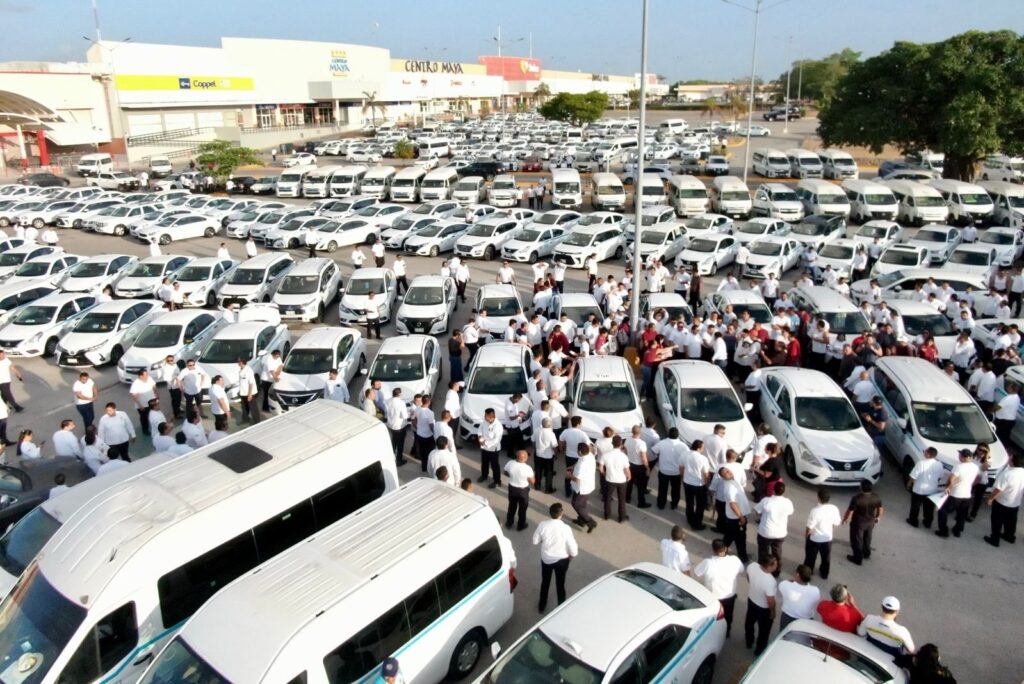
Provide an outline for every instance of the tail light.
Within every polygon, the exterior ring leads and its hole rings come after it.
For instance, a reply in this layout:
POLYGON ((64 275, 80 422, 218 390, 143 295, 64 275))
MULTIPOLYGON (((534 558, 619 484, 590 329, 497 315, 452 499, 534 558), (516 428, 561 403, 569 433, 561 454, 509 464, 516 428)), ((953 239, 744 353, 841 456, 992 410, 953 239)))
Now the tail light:
POLYGON ((721 620, 725 619, 725 613, 723 604, 720 601, 719 605, 719 609, 716 618, 716 620, 721 620))
POLYGON ((513 567, 510 567, 508 571, 508 578, 510 589, 510 593, 514 591, 518 585, 518 581, 513 567))

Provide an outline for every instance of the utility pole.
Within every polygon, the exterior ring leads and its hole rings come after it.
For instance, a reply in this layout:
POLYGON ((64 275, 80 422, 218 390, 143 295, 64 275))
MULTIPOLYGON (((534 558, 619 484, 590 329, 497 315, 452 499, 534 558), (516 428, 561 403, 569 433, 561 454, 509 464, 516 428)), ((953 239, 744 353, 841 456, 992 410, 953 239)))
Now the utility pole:
POLYGON ((648 42, 647 37, 649 0, 643 0, 642 13, 639 118, 636 168, 638 172, 634 173, 634 232, 632 292, 630 298, 630 330, 638 353, 642 358, 643 351, 640 347, 639 312, 642 266, 642 261, 640 252, 642 219, 642 185, 640 179, 645 157, 646 90, 647 52, 648 42))
POLYGON ((791 54, 792 50, 792 36, 790 36, 787 45, 787 61, 789 62, 789 66, 787 70, 787 79, 785 105, 786 110, 785 115, 784 133, 788 133, 788 129, 790 106, 790 89, 792 70, 791 54))
POLYGON ((750 150, 752 120, 754 105, 754 96, 756 72, 756 64, 757 44, 759 17, 763 0, 756 0, 756 7, 753 11, 755 16, 751 58, 751 73, 748 112, 747 128, 743 174, 743 182, 747 183, 750 162, 751 148, 750 150))

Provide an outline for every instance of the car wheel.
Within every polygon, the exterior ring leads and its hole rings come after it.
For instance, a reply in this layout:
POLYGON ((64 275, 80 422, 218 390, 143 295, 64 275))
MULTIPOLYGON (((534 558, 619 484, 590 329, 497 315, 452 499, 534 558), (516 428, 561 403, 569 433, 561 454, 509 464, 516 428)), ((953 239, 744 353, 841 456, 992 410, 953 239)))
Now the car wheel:
POLYGON ((336 251, 337 250, 337 246, 336 242, 332 241, 328 243, 326 250, 328 253, 332 253, 336 251))
POLYGON ((216 232, 214 228, 212 227, 207 227, 204 231, 204 237, 209 238, 213 237, 214 236, 216 232))
POLYGON ((299 247, 299 245, 298 240, 294 239, 290 239, 287 246, 290 249, 295 249, 299 247))
POLYGON ((429 253, 431 257, 437 257, 439 254, 439 249, 437 245, 435 245, 430 248, 430 252, 429 253))
POLYGON ((493 246, 488 246, 485 250, 483 257, 486 261, 491 261, 494 257, 495 251, 493 246))
POLYGON ((705 659, 694 674, 690 684, 712 684, 715 666, 715 657, 712 655, 705 659))
POLYGON ((713 262, 710 269, 709 276, 713 276, 712 277, 716 275, 718 271, 718 266, 717 262, 713 262))
POLYGON ((10 221, 8 218, 4 217, 0 217, 0 227, 6 227, 10 225, 10 221))
POLYGON ((51 357, 55 354, 58 342, 58 338, 54 337, 47 340, 44 346, 43 352, 43 356, 47 358, 51 357))
POLYGON ((359 360, 356 371, 357 375, 367 368, 366 359, 365 354, 361 354, 359 360))
POLYGON ((70 185, 70 181, 67 179, 62 179, 61 181, 61 185, 64 187, 68 187, 70 185))
POLYGON ((796 478, 797 474, 795 459, 795 457, 791 448, 787 446, 784 452, 784 462, 787 473, 792 478, 796 478))
POLYGON ((127 228, 123 225, 117 225, 114 229, 114 236, 122 237, 128 233, 127 228))
POLYGON ((989 177, 987 173, 984 173, 982 176, 982 180, 989 180, 989 177))
POLYGON ((215 307, 217 304, 217 299, 215 293, 211 291, 208 295, 206 301, 206 305, 209 307, 215 307))
POLYGON ((33 220, 32 224, 38 231, 38 229, 42 229, 44 227, 45 223, 42 219, 38 218, 37 218, 33 220))
POLYGON ((538 263, 539 259, 539 254, 535 251, 531 252, 531 253, 529 257, 530 263, 538 263))
POLYGON ((262 297, 262 302, 265 303, 269 303, 270 301, 270 296, 268 295, 264 295, 263 299, 262 297))
POLYGON ((486 645, 486 637, 481 629, 477 628, 464 635, 454 650, 450 662, 448 674, 448 679, 454 681, 463 679, 474 670, 486 645))
POLYGON ((618 259, 622 258, 624 252, 622 246, 618 246, 615 251, 614 254, 613 258, 617 260, 618 259))
POLYGON ((376 239, 376 235, 373 233, 369 233, 364 241, 366 245, 371 246, 375 243, 376 239))
POLYGON ((121 345, 117 345, 112 348, 110 356, 110 363, 115 364, 119 361, 123 354, 123 349, 119 346, 121 345))
POLYGON ((316 322, 323 323, 324 319, 325 309, 323 302, 319 304, 317 313, 316 322))

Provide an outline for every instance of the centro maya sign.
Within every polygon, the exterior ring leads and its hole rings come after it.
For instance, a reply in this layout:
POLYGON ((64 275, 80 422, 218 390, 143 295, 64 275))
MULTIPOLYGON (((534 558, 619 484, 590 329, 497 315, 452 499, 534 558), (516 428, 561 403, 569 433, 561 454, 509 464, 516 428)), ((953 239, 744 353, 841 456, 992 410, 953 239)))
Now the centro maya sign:
POLYGON ((431 73, 454 74, 464 74, 463 64, 456 62, 445 62, 421 60, 406 60, 404 63, 404 71, 412 73, 431 73))
POLYGON ((337 77, 347 77, 351 72, 347 51, 342 49, 331 50, 331 57, 329 67, 332 76, 337 77))

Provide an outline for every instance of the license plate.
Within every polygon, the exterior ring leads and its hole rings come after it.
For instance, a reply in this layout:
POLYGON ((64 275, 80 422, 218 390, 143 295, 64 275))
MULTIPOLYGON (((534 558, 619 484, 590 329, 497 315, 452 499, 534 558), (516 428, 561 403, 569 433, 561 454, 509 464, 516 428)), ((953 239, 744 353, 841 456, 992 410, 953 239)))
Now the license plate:
POLYGON ((70 357, 65 360, 66 365, 77 365, 81 362, 76 358, 70 357))

